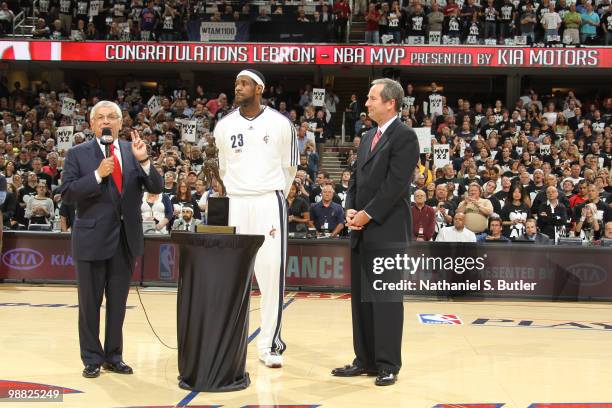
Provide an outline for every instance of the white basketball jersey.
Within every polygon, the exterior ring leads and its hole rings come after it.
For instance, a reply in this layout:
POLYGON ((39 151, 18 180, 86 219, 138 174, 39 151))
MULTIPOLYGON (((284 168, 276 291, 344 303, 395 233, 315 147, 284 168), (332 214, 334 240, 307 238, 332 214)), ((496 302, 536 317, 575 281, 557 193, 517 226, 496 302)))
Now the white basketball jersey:
POLYGON ((220 173, 229 196, 238 196, 259 195, 279 190, 286 191, 293 181, 299 161, 299 153, 295 128, 289 120, 277 111, 269 107, 262 107, 262 111, 255 118, 246 118, 241 114, 239 109, 235 109, 220 120, 215 127, 214 136, 219 152, 219 161, 220 173))

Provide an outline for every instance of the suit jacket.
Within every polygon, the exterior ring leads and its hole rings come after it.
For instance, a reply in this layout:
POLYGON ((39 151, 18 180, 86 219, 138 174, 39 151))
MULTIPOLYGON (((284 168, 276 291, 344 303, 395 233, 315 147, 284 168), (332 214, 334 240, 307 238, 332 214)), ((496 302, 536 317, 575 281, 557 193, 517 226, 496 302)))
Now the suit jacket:
POLYGON ((351 231, 351 245, 354 249, 359 243, 406 242, 411 241, 412 231, 411 220, 410 187, 419 156, 419 147, 417 137, 414 131, 396 119, 388 127, 373 151, 369 151, 377 128, 368 131, 363 137, 359 148, 355 171, 352 173, 347 192, 346 209, 364 210, 373 218, 362 231, 351 231))
MULTIPOLYGON (((552 242, 550 238, 546 235, 539 232, 535 233, 535 238, 534 242, 540 244, 551 244, 552 242)), ((518 242, 525 241, 529 241, 530 239, 525 235, 521 235, 518 240, 518 242)))
POLYGON ((103 260, 113 257, 120 241, 121 224, 123 224, 130 254, 134 257, 142 255, 144 244, 143 239, 141 207, 143 192, 143 188, 152 193, 161 193, 163 183, 160 175, 152 164, 148 176, 133 155, 130 142, 119 141, 122 163, 122 194, 119 193, 110 175, 98 184, 94 173, 104 156, 96 139, 76 146, 68 150, 62 174, 61 194, 63 202, 74 205, 77 211, 72 230, 72 253, 74 259, 85 261, 103 260))
POLYGON ((537 225, 541 232, 553 240, 555 239, 555 228, 566 226, 569 220, 566 208, 560 201, 555 208, 554 214, 547 202, 541 203, 539 209, 537 212, 537 225))
MULTIPOLYGON (((185 231, 185 224, 186 224, 182 217, 181 217, 177 219, 173 222, 172 229, 174 231, 178 230, 179 231, 185 231)), ((192 218, 189 228, 189 232, 196 232, 196 226, 202 223, 201 222, 201 221, 194 218, 192 218)))

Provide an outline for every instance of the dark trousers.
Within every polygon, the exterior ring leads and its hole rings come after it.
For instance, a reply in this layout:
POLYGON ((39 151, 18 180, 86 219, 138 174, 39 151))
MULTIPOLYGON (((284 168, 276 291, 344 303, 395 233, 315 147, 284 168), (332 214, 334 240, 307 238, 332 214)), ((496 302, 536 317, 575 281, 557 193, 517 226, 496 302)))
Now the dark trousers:
POLYGON ((95 364, 100 365, 105 362, 114 363, 122 362, 123 342, 122 328, 126 310, 126 305, 134 263, 133 258, 130 254, 123 230, 121 238, 114 256, 109 259, 98 261, 76 261, 78 287, 79 317, 78 321, 81 358, 84 364, 95 364), (106 297, 106 312, 104 348, 103 349, 99 338, 100 320, 100 309, 104 293, 106 297))
POLYGON ((341 43, 346 42, 346 34, 347 24, 348 20, 346 19, 340 18, 335 20, 334 25, 334 29, 335 33, 336 41, 341 43))
POLYGON ((351 297, 353 332, 353 344, 356 357, 354 363, 359 366, 371 370, 387 370, 394 373, 398 373, 401 367, 401 349, 404 311, 402 302, 364 302, 362 298, 363 290, 368 288, 362 288, 362 283, 368 281, 363 279, 365 273, 373 273, 364 269, 362 251, 359 247, 351 249, 351 297))

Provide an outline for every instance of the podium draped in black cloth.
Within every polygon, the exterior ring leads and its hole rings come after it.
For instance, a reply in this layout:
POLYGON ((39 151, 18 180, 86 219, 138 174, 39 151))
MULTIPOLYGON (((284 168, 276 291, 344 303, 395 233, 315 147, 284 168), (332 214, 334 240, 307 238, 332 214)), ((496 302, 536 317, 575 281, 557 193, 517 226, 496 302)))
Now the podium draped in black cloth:
POLYGON ((172 233, 172 241, 179 245, 179 274, 177 307, 178 365, 181 381, 179 386, 197 391, 215 392, 236 391, 247 388, 250 383, 249 374, 245 371, 247 348, 249 304, 254 259, 264 240, 264 236, 244 235, 183 233, 172 233))

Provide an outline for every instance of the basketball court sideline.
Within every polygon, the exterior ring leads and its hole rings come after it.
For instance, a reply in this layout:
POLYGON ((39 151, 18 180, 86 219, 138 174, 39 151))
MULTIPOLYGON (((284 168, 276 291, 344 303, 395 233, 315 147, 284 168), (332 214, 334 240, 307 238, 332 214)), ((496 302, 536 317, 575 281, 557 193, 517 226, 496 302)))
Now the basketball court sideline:
MULTIPOLYGON (((543 407, 553 403, 601 403, 597 407, 612 407, 612 387, 612 308, 609 303, 512 301, 443 301, 412 298, 405 302, 405 318, 403 340, 403 366, 396 386, 376 388, 371 377, 337 378, 330 375, 331 368, 349 363, 353 358, 349 298, 342 294, 308 294, 287 292, 282 336, 288 346, 283 369, 268 369, 258 361, 254 341, 249 344, 247 367, 253 384, 245 390, 233 393, 193 393, 177 388, 177 351, 163 346, 151 332, 134 289, 130 292, 124 330, 124 360, 134 368, 135 375, 125 376, 103 372, 99 379, 86 379, 81 376, 77 326, 77 294, 74 286, 44 286, 1 284, 0 289, 0 319, 3 329, 0 335, 0 390, 4 396, 18 381, 66 388, 62 403, 8 402, 6 406, 29 407, 146 407, 199 406, 250 407, 263 406, 320 407, 407 407, 426 408, 448 404, 484 404, 507 407, 543 407)), ((165 343, 176 347, 176 290, 169 288, 140 289, 144 304, 155 329, 165 343)), ((251 302, 250 341, 256 337, 259 321, 259 297, 254 295, 251 302)), ((44 385, 31 385, 42 390, 44 385)))

